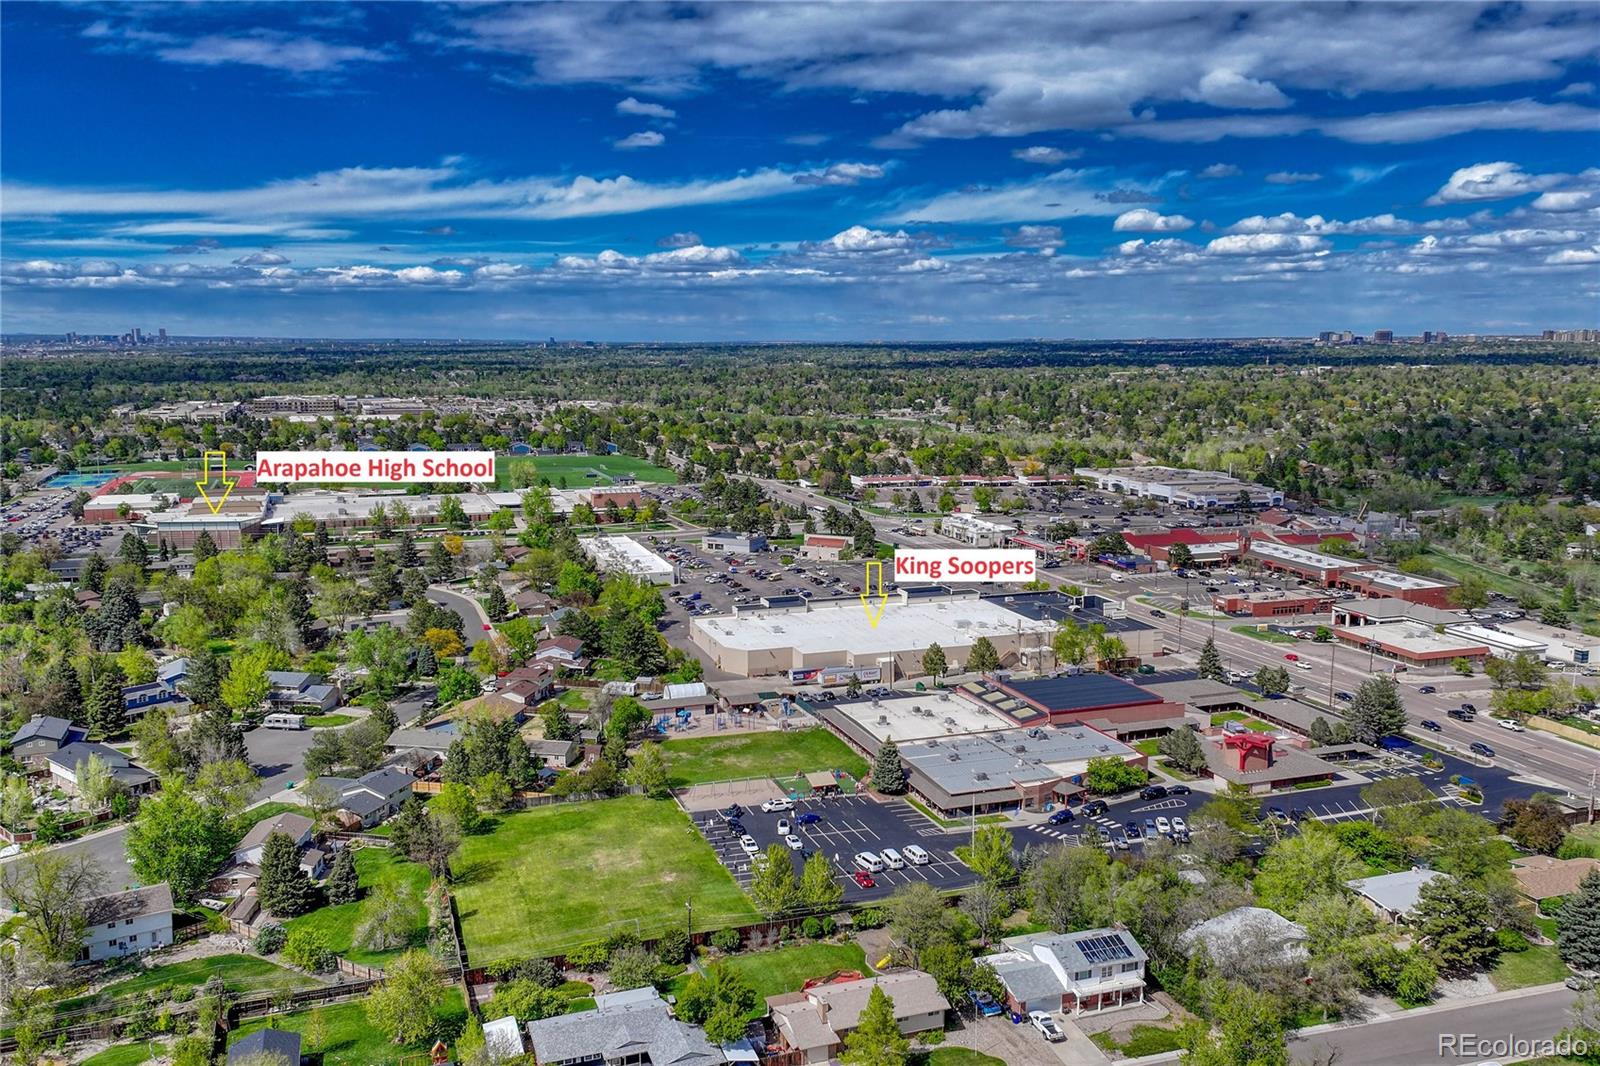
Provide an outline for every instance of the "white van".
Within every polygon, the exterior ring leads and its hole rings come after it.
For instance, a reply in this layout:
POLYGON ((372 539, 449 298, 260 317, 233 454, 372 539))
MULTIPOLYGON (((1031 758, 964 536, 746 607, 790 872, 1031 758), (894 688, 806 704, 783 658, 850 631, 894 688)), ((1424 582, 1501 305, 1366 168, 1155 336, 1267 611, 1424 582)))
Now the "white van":
POLYGON ((306 728, 304 715, 289 713, 272 713, 264 717, 262 724, 262 728, 292 730, 302 730, 306 728))
POLYGON ((1123 575, 1119 573, 1114 573, 1110 575, 1110 580, 1117 583, 1122 583, 1126 580, 1123 575))
POLYGON ((903 869, 906 864, 900 853, 892 848, 886 848, 881 851, 880 856, 885 865, 890 869, 903 869))
POLYGON ((880 872, 885 868, 882 859, 876 854, 872 852, 863 852, 856 854, 853 858, 853 862, 856 868, 865 872, 872 873, 880 872))
POLYGON ((930 862, 930 855, 919 846, 912 844, 902 849, 902 853, 905 859, 914 865, 924 865, 930 862))

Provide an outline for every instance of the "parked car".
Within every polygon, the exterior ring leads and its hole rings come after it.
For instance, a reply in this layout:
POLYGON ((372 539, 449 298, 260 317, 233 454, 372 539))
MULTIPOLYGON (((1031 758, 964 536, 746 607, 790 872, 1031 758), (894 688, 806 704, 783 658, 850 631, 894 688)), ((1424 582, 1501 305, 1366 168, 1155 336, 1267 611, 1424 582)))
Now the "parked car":
POLYGON ((1442 732, 1442 727, 1437 721, 1430 719, 1425 719, 1420 722, 1421 727, 1430 731, 1437 732, 1442 732))
POLYGON ((1003 1005, 994 999, 990 993, 982 990, 973 989, 968 991, 967 995, 977 1013, 982 1016, 987 1017, 999 1015, 1004 1011, 1003 1005))
POLYGON ((1081 813, 1086 817, 1093 817, 1104 814, 1108 810, 1108 806, 1106 802, 1101 800, 1092 800, 1081 809, 1081 813))
POLYGON ((1137 840, 1143 837, 1142 831, 1137 822, 1126 822, 1123 828, 1126 835, 1130 838, 1137 840))
POLYGON ((1187 831, 1187 826, 1185 820, 1180 816, 1174 816, 1171 820, 1171 828, 1175 833, 1187 831))
POLYGON ((795 820, 797 824, 802 826, 816 824, 822 820, 821 816, 815 812, 808 811, 799 814, 795 820))
POLYGON ((1178 784, 1180 785, 1173 785, 1168 787, 1168 794, 1172 796, 1185 795, 1189 795, 1192 791, 1190 787, 1186 785, 1178 784))
POLYGON ((1167 835, 1171 833, 1173 828, 1171 823, 1165 816, 1158 816, 1155 820, 1156 832, 1161 835, 1167 835))
POLYGON ((1147 800, 1165 798, 1169 791, 1164 785, 1154 784, 1141 789, 1139 796, 1142 800, 1147 800))
POLYGON ((802 839, 795 834, 791 833, 784 836, 784 843, 792 850, 800 850, 803 845, 802 839))
POLYGON ((760 847, 753 837, 747 834, 740 837, 740 845, 747 855, 755 855, 761 851, 760 847))
POLYGON ((901 853, 906 860, 914 865, 927 865, 930 861, 930 855, 918 845, 910 844, 901 849, 901 853))
POLYGON ((1048 815, 1047 823, 1051 825, 1061 825, 1073 821, 1075 816, 1069 808, 1064 807, 1048 815))
POLYGON ((788 834, 791 830, 791 825, 789 820, 787 818, 779 820, 776 827, 776 831, 780 836, 788 834))
POLYGON ((1048 1042, 1060 1042, 1066 1039, 1065 1034, 1049 1014, 1042 1011, 1034 1011, 1029 1014, 1030 1024, 1043 1035, 1048 1042))
POLYGON ((858 870, 853 873, 853 879, 858 886, 867 889, 875 887, 875 880, 865 871, 858 870))
POLYGON ((736 803, 719 811, 724 818, 739 818, 745 813, 745 809, 740 805, 736 803))
POLYGON ((881 857, 874 852, 864 851, 853 856, 853 864, 858 870, 872 873, 881 872, 885 865, 881 857))

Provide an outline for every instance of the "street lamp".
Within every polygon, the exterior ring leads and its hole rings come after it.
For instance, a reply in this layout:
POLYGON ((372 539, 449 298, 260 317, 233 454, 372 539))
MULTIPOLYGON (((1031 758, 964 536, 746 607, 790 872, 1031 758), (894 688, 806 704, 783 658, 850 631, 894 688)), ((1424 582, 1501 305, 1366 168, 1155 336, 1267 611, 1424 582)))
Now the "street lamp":
POLYGON ((686 928, 686 933, 690 938, 692 947, 692 900, 686 900, 685 903, 687 913, 686 928))

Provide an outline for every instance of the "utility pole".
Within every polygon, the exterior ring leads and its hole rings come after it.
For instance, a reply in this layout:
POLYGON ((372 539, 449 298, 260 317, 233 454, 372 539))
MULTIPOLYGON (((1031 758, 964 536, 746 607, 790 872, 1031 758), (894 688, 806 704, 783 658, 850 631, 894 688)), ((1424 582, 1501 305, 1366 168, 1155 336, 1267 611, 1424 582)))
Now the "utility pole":
POLYGON ((1330 640, 1330 660, 1328 678, 1328 692, 1327 701, 1330 712, 1334 705, 1334 674, 1337 644, 1337 636, 1330 640))

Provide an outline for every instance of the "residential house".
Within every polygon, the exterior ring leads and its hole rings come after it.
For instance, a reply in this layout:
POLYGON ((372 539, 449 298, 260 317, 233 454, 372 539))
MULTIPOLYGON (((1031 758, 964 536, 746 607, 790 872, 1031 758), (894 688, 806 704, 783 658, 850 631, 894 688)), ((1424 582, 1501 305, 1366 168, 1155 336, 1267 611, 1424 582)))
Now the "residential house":
POLYGON ((565 768, 570 768, 580 761, 583 754, 583 747, 577 740, 537 739, 528 741, 530 753, 542 760, 546 766, 565 768))
POLYGON ((583 657, 583 640, 569 635, 561 635, 537 644, 534 657, 535 662, 547 663, 554 667, 580 670, 587 666, 588 660, 583 657))
POLYGON ((241 1066, 246 1063, 256 1066, 271 1062, 273 1066, 301 1066, 301 1035, 295 1031, 264 1028, 248 1034, 229 1047, 226 1061, 229 1066, 241 1066))
POLYGON ((86 730, 73 724, 69 720, 57 717, 36 715, 23 725, 11 738, 12 756, 32 767, 41 768, 45 765, 45 757, 58 751, 63 747, 83 741, 87 735, 86 730))
POLYGON ((290 836, 297 849, 303 849, 311 844, 314 826, 311 818, 292 812, 283 812, 273 817, 257 822, 237 845, 232 855, 233 863, 260 865, 267 839, 274 831, 290 836))
POLYGON ((574 1066, 594 1064, 613 1066, 648 1063, 654 1066, 718 1066, 728 1061, 721 1051, 707 1040, 702 1030, 672 1017, 669 1006, 652 986, 628 991, 597 995, 595 1009, 528 1022, 526 1028, 532 1052, 541 1066, 574 1066))
POLYGON ((97 962, 169 945, 173 942, 174 904, 169 884, 162 883, 152 886, 88 899, 85 909, 83 942, 77 957, 77 962, 97 962))
POLYGON ((269 707, 274 711, 308 714, 328 713, 338 705, 341 695, 338 686, 325 683, 321 675, 298 671, 269 671, 267 676, 271 688, 268 695, 269 707))
POLYGON ((1374 913, 1392 925, 1408 920, 1419 899, 1422 888, 1434 879, 1447 876, 1443 872, 1415 868, 1407 871, 1351 880, 1345 884, 1360 897, 1374 913))
POLYGON ((1079 1014, 1144 1003, 1146 954, 1131 933, 1120 929, 1100 928, 1065 934, 1044 933, 1011 937, 1002 941, 1008 950, 987 957, 1006 990, 1007 1005, 1022 1015, 1034 1010, 1079 1014))
POLYGON ((522 1032, 515 1017, 509 1016, 484 1022, 482 1027, 485 1049, 491 1063, 522 1056, 526 1050, 522 1032))
POLYGON ((65 746, 44 756, 54 785, 70 795, 77 795, 78 778, 88 760, 94 756, 99 756, 109 768, 113 780, 127 792, 137 795, 153 791, 158 782, 157 776, 134 764, 124 753, 101 743, 81 741, 65 746))
POLYGON ((1178 936, 1177 945, 1187 953, 1204 946, 1210 959, 1227 969, 1237 969, 1250 958, 1298 964, 1310 957, 1306 946, 1309 937, 1304 927, 1264 908, 1243 906, 1193 925, 1178 936))
POLYGON ((1571 895, 1576 892, 1583 879, 1591 873, 1600 871, 1600 859, 1583 857, 1579 858, 1561 859, 1540 855, 1534 855, 1512 859, 1512 874, 1522 894, 1534 902, 1571 895))
POLYGON ((912 970, 813 986, 802 991, 766 997, 775 1027, 785 1047, 798 1053, 802 1063, 824 1063, 841 1054, 845 1038, 856 1026, 874 987, 880 987, 893 1002, 894 1015, 901 1032, 909 1036, 922 1032, 942 1030, 945 1013, 950 1006, 930 974, 912 970))
POLYGON ((330 853, 319 848, 311 847, 302 852, 299 867, 309 880, 314 882, 322 880, 328 872, 331 862, 330 853))
POLYGON ((414 776, 398 768, 389 765, 352 781, 341 781, 341 789, 336 814, 345 825, 371 828, 398 812, 400 807, 411 794, 414 776))
POLYGON ((496 695, 528 707, 534 706, 550 698, 554 694, 556 686, 555 669, 544 663, 537 662, 512 671, 502 678, 496 695))

